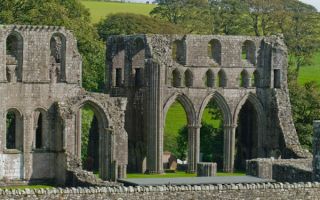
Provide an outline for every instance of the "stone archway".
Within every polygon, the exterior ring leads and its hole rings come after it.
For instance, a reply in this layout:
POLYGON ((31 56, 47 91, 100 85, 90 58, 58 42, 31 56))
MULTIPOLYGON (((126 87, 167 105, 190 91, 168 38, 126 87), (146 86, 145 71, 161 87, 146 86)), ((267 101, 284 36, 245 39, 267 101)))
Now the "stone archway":
MULTIPOLYGON (((107 113, 99 103, 92 99, 85 99, 80 103, 76 105, 77 107, 75 111, 76 115, 77 122, 76 133, 76 155, 81 159, 81 147, 82 143, 81 138, 82 131, 81 130, 81 109, 85 106, 89 106, 93 111, 97 121, 97 136, 95 137, 97 140, 91 142, 99 146, 96 151, 92 149, 92 151, 98 153, 93 158, 97 157, 98 161, 98 166, 99 176, 103 179, 107 179, 111 177, 112 171, 112 164, 111 160, 112 152, 111 136, 108 132, 109 124, 108 116, 105 114, 107 113)), ((89 148, 93 148, 93 145, 89 145, 89 148)))
MULTIPOLYGON (((190 99, 182 93, 176 93, 169 97, 168 99, 165 103, 163 107, 163 112, 161 134, 161 138, 163 138, 164 134, 165 119, 167 115, 167 113, 169 109, 174 102, 179 102, 185 111, 187 117, 188 137, 188 172, 192 172, 191 173, 195 172, 196 168, 197 161, 199 160, 198 156, 199 154, 197 145, 199 140, 196 127, 200 126, 196 124, 196 114, 193 103, 192 103, 190 99)), ((161 147, 163 147, 163 139, 161 144, 161 147)), ((162 164, 162 159, 161 162, 162 164)))
POLYGON ((115 147, 113 144, 114 137, 112 133, 112 122, 107 110, 99 101, 89 95, 84 95, 74 98, 70 99, 64 103, 59 103, 59 109, 60 115, 63 120, 63 139, 62 145, 65 151, 69 152, 74 155, 79 159, 81 158, 81 116, 80 109, 85 105, 89 105, 93 110, 98 122, 99 140, 99 174, 101 179, 107 180, 114 179, 115 171, 113 164, 115 147))
POLYGON ((234 124, 237 124, 236 133, 236 141, 235 148, 237 149, 235 157, 235 167, 240 170, 245 170, 245 160, 251 159, 259 157, 263 157, 263 140, 265 128, 264 127, 266 123, 264 110, 262 105, 258 98, 254 94, 250 93, 240 101, 235 110, 234 117, 234 124))
POLYGON ((200 109, 198 115, 197 120, 200 124, 205 109, 208 104, 212 99, 216 102, 222 113, 223 117, 224 140, 223 159, 223 170, 226 172, 232 172, 234 163, 233 159, 234 151, 234 141, 235 129, 232 122, 232 116, 231 111, 227 102, 223 96, 219 93, 217 91, 206 96, 204 100, 202 101, 200 109))

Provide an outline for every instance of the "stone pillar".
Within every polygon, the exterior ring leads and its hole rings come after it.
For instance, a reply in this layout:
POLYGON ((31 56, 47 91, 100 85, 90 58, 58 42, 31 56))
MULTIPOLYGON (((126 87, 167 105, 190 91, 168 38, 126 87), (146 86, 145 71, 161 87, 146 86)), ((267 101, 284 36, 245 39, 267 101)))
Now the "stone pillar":
POLYGON ((314 181, 320 181, 320 120, 316 120, 318 121, 314 121, 314 126, 313 143, 313 177, 314 181))
POLYGON ((163 140, 162 121, 162 105, 160 91, 160 68, 159 64, 155 63, 151 60, 148 60, 145 65, 147 77, 146 78, 147 85, 145 101, 146 101, 145 131, 146 131, 148 136, 147 139, 147 168, 146 173, 163 173, 163 164, 162 160, 163 152, 163 140))
POLYGON ((23 177, 20 177, 23 179, 30 180, 32 175, 33 167, 33 161, 32 163, 33 158, 33 154, 31 153, 33 150, 33 144, 35 141, 35 132, 33 129, 33 121, 32 113, 27 113, 26 115, 25 113, 23 124, 19 125, 23 127, 22 132, 23 134, 20 136, 23 138, 17 138, 15 139, 21 140, 23 149, 21 149, 23 153, 23 161, 21 164, 23 163, 24 167, 24 173, 23 177))
POLYGON ((226 172, 233 172, 234 168, 234 164, 235 148, 235 134, 236 126, 234 125, 224 125, 224 154, 223 171, 226 172))
POLYGON ((99 167, 100 177, 104 180, 111 180, 115 181, 117 177, 117 163, 118 162, 114 161, 114 157, 113 155, 115 146, 114 145, 114 133, 113 129, 107 128, 104 129, 99 131, 99 141, 100 139, 99 146, 99 167))
POLYGON ((200 131, 201 125, 189 125, 188 128, 188 173, 193 173, 197 172, 197 163, 199 162, 200 150, 200 131))
POLYGON ((209 177, 216 176, 217 170, 217 163, 203 162, 201 162, 197 164, 197 176, 200 177, 209 177))

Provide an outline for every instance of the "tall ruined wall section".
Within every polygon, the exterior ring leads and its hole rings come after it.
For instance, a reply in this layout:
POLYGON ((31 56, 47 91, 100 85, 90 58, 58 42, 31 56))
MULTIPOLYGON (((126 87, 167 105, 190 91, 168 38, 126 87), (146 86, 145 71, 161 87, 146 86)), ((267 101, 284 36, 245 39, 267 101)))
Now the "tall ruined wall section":
POLYGON ((127 160, 127 136, 123 126, 124 120, 124 111, 126 102, 125 98, 113 98, 108 95, 90 93, 81 88, 82 60, 77 48, 77 42, 72 33, 62 27, 38 26, 0 25, 0 144, 0 180, 34 181, 58 182, 62 184, 65 182, 67 165, 66 152, 80 158, 81 154, 81 116, 80 109, 85 105, 89 104, 99 118, 99 130, 104 140, 103 149, 106 155, 104 159, 108 161, 101 168, 105 179, 116 179, 119 172, 121 177, 125 176, 127 160), (62 107, 66 109, 67 116, 60 113, 62 107))
POLYGON ((188 159, 193 163, 189 167, 193 172, 199 159, 199 142, 201 122, 203 111, 210 99, 214 99, 223 113, 225 138, 224 157, 224 170, 233 171, 235 153, 234 138, 239 129, 238 125, 239 113, 248 102, 255 108, 257 129, 253 131, 257 138, 250 151, 255 155, 250 157, 279 157, 288 158, 309 157, 308 153, 303 151, 299 143, 293 122, 287 83, 287 50, 281 38, 273 36, 269 37, 194 35, 137 35, 135 36, 117 36, 109 38, 108 42, 107 63, 106 72, 108 79, 107 87, 111 96, 128 96, 126 127, 129 137, 129 152, 134 152, 129 158, 129 169, 140 171, 158 172, 162 171, 163 136, 166 113, 173 102, 179 101, 187 112, 189 139, 188 159))

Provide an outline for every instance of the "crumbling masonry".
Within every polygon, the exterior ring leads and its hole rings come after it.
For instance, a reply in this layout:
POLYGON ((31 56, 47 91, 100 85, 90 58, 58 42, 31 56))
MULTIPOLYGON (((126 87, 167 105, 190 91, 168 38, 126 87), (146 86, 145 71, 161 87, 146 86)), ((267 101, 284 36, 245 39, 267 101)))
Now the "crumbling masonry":
POLYGON ((163 173, 162 157, 163 149, 164 122, 168 109, 175 101, 179 101, 186 111, 188 122, 188 172, 195 172, 199 157, 201 117, 207 104, 212 98, 223 112, 224 134, 224 170, 229 172, 234 170, 235 164, 244 165, 246 160, 261 157, 303 158, 309 155, 301 149, 293 123, 287 85, 287 50, 281 39, 277 37, 196 36, 159 35, 116 36, 109 39, 107 47, 106 94, 101 94, 86 92, 81 86, 81 59, 76 46, 76 40, 70 32, 61 27, 33 26, 0 26, 0 98, 0 180, 51 181, 63 184, 67 182, 71 172, 78 182, 91 175, 82 171, 79 161, 81 154, 81 108, 86 105, 91 107, 97 119, 99 152, 99 175, 105 180, 114 180, 125 177, 127 171, 163 173))
POLYGON ((111 97, 106 94, 99 94, 86 92, 81 87, 81 67, 82 62, 80 54, 78 53, 76 40, 70 32, 60 27, 36 26, 0 26, 0 91, 1 95, 0 106, 0 179, 7 180, 19 180, 32 181, 43 180, 65 184, 70 158, 66 155, 72 155, 80 159, 81 151, 81 121, 80 109, 85 105, 91 106, 94 111, 99 123, 100 162, 99 171, 102 179, 114 179, 125 176, 127 161, 127 135, 124 129, 124 111, 126 102, 125 98, 111 97))
POLYGON ((107 48, 107 65, 106 72, 108 81, 107 86, 111 96, 128 97, 125 127, 128 133, 129 143, 128 171, 159 173, 163 173, 163 163, 162 159, 163 149, 164 125, 166 114, 170 106, 176 101, 180 102, 186 112, 188 124, 188 172, 195 172, 199 160, 201 119, 205 108, 209 101, 213 99, 222 111, 224 124, 224 171, 230 172, 234 170, 235 164, 245 166, 245 160, 256 158, 274 157, 291 158, 301 158, 310 156, 300 146, 292 118, 287 83, 287 50, 281 38, 277 37, 208 36, 184 35, 138 35, 134 36, 117 36, 109 38, 107 48))

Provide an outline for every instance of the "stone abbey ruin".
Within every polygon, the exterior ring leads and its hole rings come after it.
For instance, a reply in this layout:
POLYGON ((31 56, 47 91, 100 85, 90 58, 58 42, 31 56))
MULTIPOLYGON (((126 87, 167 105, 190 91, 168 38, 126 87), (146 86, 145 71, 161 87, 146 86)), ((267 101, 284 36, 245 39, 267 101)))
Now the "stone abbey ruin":
POLYGON ((102 179, 114 181, 120 178, 125 178, 127 172, 156 173, 163 173, 163 151, 164 123, 168 109, 176 101, 180 102, 186 112, 188 124, 188 172, 196 172, 200 151, 200 129, 203 112, 209 101, 214 100, 223 114, 224 143, 223 156, 223 171, 232 172, 237 164, 245 168, 247 162, 247 173, 256 176, 277 179, 274 166, 279 165, 279 175, 283 166, 294 168, 303 165, 306 169, 302 174, 310 175, 312 156, 301 148, 293 122, 287 84, 287 50, 281 38, 275 36, 269 37, 173 35, 151 35, 117 36, 110 37, 107 43, 106 66, 106 93, 93 93, 85 91, 81 86, 82 60, 77 48, 77 43, 71 32, 61 27, 8 25, 0 27, 0 89, 1 93, 0 110, 0 179, 7 181, 49 181, 66 185, 70 179, 81 181, 94 180, 93 175, 81 169, 81 110, 85 105, 91 107, 97 120, 96 144, 99 175, 102 179))

